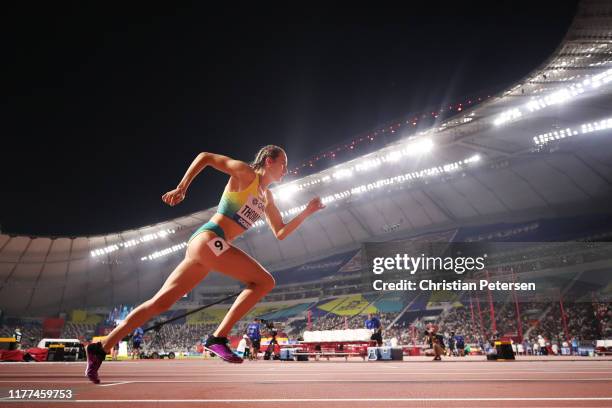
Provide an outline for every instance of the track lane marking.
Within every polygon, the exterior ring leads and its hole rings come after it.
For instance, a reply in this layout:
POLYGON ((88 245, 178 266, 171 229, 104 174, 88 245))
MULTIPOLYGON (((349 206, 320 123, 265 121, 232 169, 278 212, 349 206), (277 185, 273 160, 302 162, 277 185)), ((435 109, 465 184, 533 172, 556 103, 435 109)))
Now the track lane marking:
MULTIPOLYGON (((148 383, 157 384, 163 384, 167 383, 178 384, 202 383, 253 384, 284 383, 431 383, 431 379, 401 379, 389 381, 390 380, 364 379, 345 379, 341 380, 319 379, 282 379, 256 380, 248 379, 243 381, 229 380, 138 380, 115 381, 111 383, 98 385, 105 387, 127 384, 144 384, 148 383)), ((612 377, 600 378, 564 379, 536 379, 530 378, 498 379, 487 377, 488 378, 454 379, 437 380, 438 383, 459 383, 482 382, 535 382, 539 383, 572 382, 612 382, 612 377)), ((47 383, 86 384, 90 381, 1 381, 0 383, 47 383)))
MULTIPOLYGON (((552 375, 575 374, 612 374, 612 370, 584 371, 542 371, 520 370, 505 371, 497 370, 491 370, 489 371, 455 371, 451 374, 473 375, 500 374, 545 374, 552 375)), ((257 372, 257 375, 274 376, 313 376, 342 374, 345 375, 363 375, 349 372, 330 372, 325 370, 318 372, 283 372, 278 370, 274 372, 257 372)), ((173 373, 174 378, 182 376, 191 377, 195 375, 202 376, 239 376, 252 374, 254 373, 238 371, 238 372, 219 373, 218 372, 202 374, 201 372, 196 373, 184 372, 173 373)), ((441 370, 442 371, 422 372, 416 373, 413 371, 406 372, 398 371, 386 372, 370 371, 366 374, 379 375, 429 375, 448 374, 448 372, 441 370)), ((35 374, 13 374, 9 375, 0 375, 0 378, 37 378, 42 377, 51 379, 54 378, 47 373, 35 374)), ((146 373, 145 377, 169 377, 168 373, 146 373)), ((137 376, 138 372, 132 372, 128 373, 115 373, 111 375, 133 375, 137 376)), ((65 377, 78 376, 73 373, 60 374, 57 377, 67 376, 65 377)))
POLYGON ((133 381, 121 381, 123 382, 119 382, 107 384, 100 384, 99 386, 103 387, 107 387, 119 385, 128 384, 133 383, 133 381))
POLYGON ((247 404, 260 403, 323 403, 346 402, 534 402, 538 401, 545 402, 551 401, 555 402, 568 401, 612 401, 612 397, 525 397, 463 398, 455 398, 450 397, 446 398, 328 398, 264 399, 115 399, 111 400, 93 399, 51 400, 19 400, 11 399, 2 401, 9 402, 22 403, 26 402, 55 403, 92 403, 96 404, 105 403, 113 404, 122 403, 153 403, 157 404, 162 403, 243 403, 247 404))

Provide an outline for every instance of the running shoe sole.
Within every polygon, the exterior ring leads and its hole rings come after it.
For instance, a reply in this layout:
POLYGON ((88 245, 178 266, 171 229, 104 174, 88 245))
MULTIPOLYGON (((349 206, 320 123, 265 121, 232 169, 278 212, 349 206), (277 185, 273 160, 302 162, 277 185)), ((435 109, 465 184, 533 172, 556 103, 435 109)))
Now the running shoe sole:
POLYGON ((228 358, 230 359, 227 359, 220 355, 218 353, 211 349, 206 346, 202 346, 205 350, 210 352, 222 359, 222 360, 227 362, 229 363, 238 364, 243 363, 244 360, 240 358, 232 353, 235 358, 234 359, 228 358))

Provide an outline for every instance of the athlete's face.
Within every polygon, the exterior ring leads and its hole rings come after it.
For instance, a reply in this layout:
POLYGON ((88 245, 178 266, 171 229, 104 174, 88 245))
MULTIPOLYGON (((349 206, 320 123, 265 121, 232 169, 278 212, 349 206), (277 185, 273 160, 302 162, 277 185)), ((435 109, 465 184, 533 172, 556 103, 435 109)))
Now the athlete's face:
POLYGON ((285 153, 281 152, 276 159, 272 160, 270 164, 269 170, 273 177, 273 181, 280 182, 287 173, 287 157, 285 153))

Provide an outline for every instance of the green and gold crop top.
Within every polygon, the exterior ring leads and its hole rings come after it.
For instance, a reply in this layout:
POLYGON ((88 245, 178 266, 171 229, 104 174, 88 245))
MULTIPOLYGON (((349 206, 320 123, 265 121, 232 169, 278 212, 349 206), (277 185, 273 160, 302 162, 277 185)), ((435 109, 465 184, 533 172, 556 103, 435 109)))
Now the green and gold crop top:
POLYGON ((249 186, 244 190, 238 192, 224 191, 217 209, 217 212, 232 219, 245 229, 252 227, 254 223, 264 216, 265 205, 264 200, 259 197, 258 193, 260 181, 260 175, 256 173, 256 176, 249 186))

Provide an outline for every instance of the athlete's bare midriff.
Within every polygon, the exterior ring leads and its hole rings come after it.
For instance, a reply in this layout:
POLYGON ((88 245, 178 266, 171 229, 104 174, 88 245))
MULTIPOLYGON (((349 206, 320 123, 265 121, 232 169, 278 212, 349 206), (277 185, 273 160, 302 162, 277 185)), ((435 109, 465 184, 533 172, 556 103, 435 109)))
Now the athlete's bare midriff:
POLYGON ((246 231, 243 227, 230 218, 226 216, 219 213, 215 213, 210 220, 214 222, 222 228, 225 234, 225 240, 229 242, 233 241, 237 237, 246 231))

